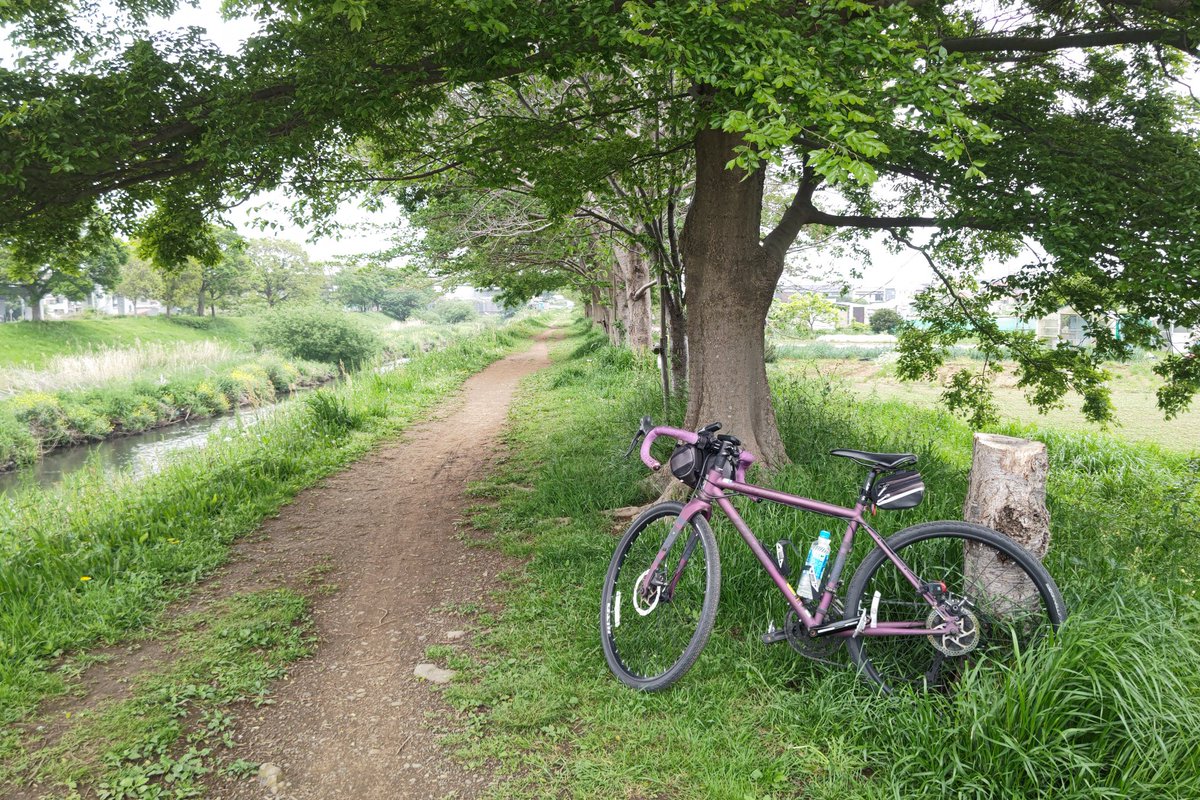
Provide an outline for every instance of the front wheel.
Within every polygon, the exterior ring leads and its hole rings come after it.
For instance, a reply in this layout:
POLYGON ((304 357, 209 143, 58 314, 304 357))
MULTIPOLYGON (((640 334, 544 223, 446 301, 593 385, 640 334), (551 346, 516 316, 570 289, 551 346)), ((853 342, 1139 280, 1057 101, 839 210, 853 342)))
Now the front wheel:
MULTIPOLYGON (((963 670, 980 661, 1006 662, 1049 636, 1066 618, 1065 602, 1055 582, 1037 558, 1007 536, 982 526, 963 522, 933 522, 907 528, 887 539, 888 545, 924 584, 944 583, 943 605, 959 620, 961 631, 953 636, 859 636, 848 640, 848 650, 856 666, 888 692, 905 685, 920 689, 945 689, 953 686, 963 670)), ((877 547, 861 562, 847 589, 846 618, 860 618, 862 611, 874 608, 877 623, 923 622, 925 627, 936 627, 942 619, 882 550, 877 547)))
POLYGON ((715 538, 704 517, 696 516, 684 525, 654 575, 647 575, 659 551, 666 542, 683 507, 679 502, 668 502, 652 506, 635 519, 618 544, 610 562, 603 586, 600 615, 602 649, 610 669, 626 685, 646 692, 665 689, 690 669, 709 638, 716 616, 720 584, 720 564, 715 538))

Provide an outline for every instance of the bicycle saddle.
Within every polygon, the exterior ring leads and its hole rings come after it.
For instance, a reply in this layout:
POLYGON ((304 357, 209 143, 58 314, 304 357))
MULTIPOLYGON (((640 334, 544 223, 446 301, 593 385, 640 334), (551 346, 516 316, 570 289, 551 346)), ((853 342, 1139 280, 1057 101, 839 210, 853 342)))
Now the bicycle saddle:
POLYGON ((830 450, 830 455, 848 458, 864 466, 875 467, 889 470, 893 470, 916 463, 918 459, 916 454, 908 453, 875 453, 845 449, 830 450))

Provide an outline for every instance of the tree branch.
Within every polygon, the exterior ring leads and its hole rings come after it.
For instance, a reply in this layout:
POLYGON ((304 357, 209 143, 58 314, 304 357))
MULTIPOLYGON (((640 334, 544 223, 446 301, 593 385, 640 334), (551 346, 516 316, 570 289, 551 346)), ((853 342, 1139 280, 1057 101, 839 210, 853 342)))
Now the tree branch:
POLYGON ((1135 29, 1078 34, 1067 34, 1047 37, 1027 36, 985 36, 941 40, 939 44, 949 52, 974 53, 1006 52, 1017 51, 1046 53, 1064 49, 1108 46, 1126 44, 1141 44, 1156 43, 1168 45, 1187 52, 1195 52, 1195 46, 1189 37, 1189 31, 1174 29, 1135 29))

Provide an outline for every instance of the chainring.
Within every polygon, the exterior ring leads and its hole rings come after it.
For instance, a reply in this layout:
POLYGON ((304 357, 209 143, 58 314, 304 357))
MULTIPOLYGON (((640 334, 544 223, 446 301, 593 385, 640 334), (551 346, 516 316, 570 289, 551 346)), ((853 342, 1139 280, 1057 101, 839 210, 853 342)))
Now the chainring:
MULTIPOLYGON (((811 638, 795 611, 789 610, 785 619, 784 628, 789 645, 798 653, 806 658, 821 663, 836 666, 845 666, 838 658, 838 652, 842 644, 842 638, 830 636, 811 638)), ((840 601, 835 600, 830 609, 830 618, 840 618, 843 611, 840 601)))

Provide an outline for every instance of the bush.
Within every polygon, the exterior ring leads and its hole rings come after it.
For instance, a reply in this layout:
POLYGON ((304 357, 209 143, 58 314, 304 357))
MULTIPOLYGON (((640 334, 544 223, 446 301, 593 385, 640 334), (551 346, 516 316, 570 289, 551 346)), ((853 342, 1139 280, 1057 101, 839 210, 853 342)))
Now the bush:
POLYGON ((347 313, 329 308, 313 306, 280 308, 268 314, 261 324, 256 335, 256 344, 285 354, 294 358, 342 365, 348 369, 358 368, 378 354, 381 349, 379 337, 347 313))
POLYGON ((0 411, 0 468, 15 465, 21 466, 36 460, 39 450, 38 442, 30 432, 27 426, 18 420, 9 411, 0 411))
POLYGON ((870 320, 870 328, 875 333, 895 333, 897 329, 904 321, 900 314, 894 310, 885 308, 878 310, 871 315, 870 320))
POLYGON ((441 300, 419 315, 423 319, 432 323, 455 324, 466 322, 475 319, 478 315, 471 303, 460 300, 441 300))

